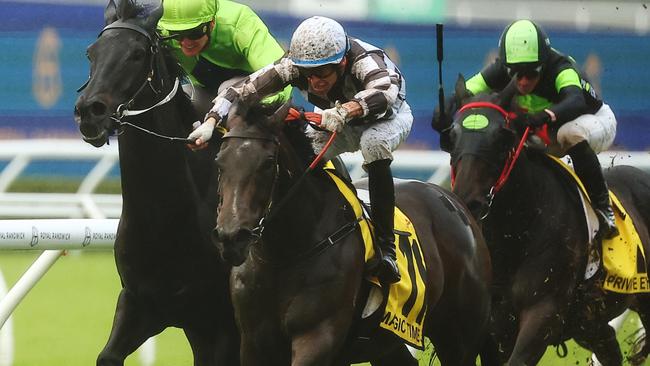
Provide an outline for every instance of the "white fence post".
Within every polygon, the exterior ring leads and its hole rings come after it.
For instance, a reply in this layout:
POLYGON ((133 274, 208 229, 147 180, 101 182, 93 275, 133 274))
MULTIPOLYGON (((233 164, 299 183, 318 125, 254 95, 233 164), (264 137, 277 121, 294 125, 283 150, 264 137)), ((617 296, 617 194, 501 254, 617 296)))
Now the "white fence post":
POLYGON ((4 298, 0 302, 0 328, 2 328, 6 321, 20 302, 56 261, 65 250, 46 250, 39 257, 11 289, 4 298))
MULTIPOLYGON (((4 326, 0 326, 0 366, 10 366, 13 364, 14 356, 14 346, 13 329, 12 318, 9 316, 4 326)), ((7 287, 1 270, 0 273, 0 299, 5 297, 7 293, 7 287)))

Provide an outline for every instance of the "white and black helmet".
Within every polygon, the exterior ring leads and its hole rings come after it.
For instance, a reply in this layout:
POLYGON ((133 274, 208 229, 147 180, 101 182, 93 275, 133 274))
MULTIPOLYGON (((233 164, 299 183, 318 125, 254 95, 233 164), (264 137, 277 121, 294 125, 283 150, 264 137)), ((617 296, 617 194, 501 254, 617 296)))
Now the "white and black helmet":
POLYGON ((292 36, 289 51, 289 56, 296 66, 307 68, 340 63, 348 49, 348 42, 346 33, 342 26, 334 20, 326 17, 318 16, 314 16, 303 21, 297 28, 292 36))

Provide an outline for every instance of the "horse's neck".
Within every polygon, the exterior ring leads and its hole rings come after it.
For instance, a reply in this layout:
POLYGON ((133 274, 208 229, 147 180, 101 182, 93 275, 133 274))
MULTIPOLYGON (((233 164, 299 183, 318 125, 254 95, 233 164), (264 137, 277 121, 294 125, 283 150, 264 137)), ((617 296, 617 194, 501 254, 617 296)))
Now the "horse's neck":
POLYGON ((491 220, 496 221, 495 226, 499 227, 512 232, 524 231, 528 229, 525 224, 530 221, 532 217, 539 214, 540 207, 545 207, 544 203, 549 200, 552 195, 558 195, 557 184, 548 168, 539 163, 538 159, 531 159, 528 154, 524 152, 520 156, 507 181, 502 190, 496 194, 492 209, 491 220))
MULTIPOLYGON (((150 200, 155 197, 159 200, 165 201, 181 199, 181 195, 191 193, 193 183, 190 177, 186 155, 185 146, 146 133, 127 125, 124 131, 119 137, 119 147, 122 188, 124 203, 128 205, 129 203, 150 200)), ((132 121, 142 127, 157 133, 176 135, 180 136, 182 130, 179 124, 180 117, 177 107, 178 99, 174 98, 171 102, 146 113, 132 117, 132 121)))
MULTIPOLYGON (((277 213, 273 213, 274 217, 268 224, 264 236, 265 252, 277 256, 281 256, 285 259, 310 250, 321 240, 325 238, 328 231, 334 231, 333 227, 337 227, 338 223, 331 222, 339 208, 338 202, 340 198, 334 187, 326 181, 324 176, 309 176, 301 184, 300 188, 296 190, 277 213)), ((287 192, 279 192, 273 202, 279 203, 287 192)))

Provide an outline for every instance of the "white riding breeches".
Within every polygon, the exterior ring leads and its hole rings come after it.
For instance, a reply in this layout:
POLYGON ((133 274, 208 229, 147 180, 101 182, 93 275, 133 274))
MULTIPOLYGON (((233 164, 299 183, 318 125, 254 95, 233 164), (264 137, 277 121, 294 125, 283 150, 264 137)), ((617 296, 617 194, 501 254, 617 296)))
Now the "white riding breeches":
POLYGON ((564 155, 568 149, 582 141, 587 141, 593 150, 597 153, 607 150, 613 142, 616 134, 617 122, 615 116, 610 108, 607 104, 603 104, 601 108, 594 114, 587 114, 579 116, 574 120, 566 123, 560 127, 557 133, 557 142, 548 148, 555 155, 564 155))
MULTIPOLYGON (((392 152, 396 150, 401 143, 405 141, 409 134, 413 123, 413 116, 409 105, 404 101, 396 112, 389 118, 366 123, 352 125, 346 124, 336 138, 324 156, 324 160, 329 160, 342 153, 361 150, 365 165, 378 160, 393 159, 392 152)), ((320 152, 332 134, 326 131, 320 131, 308 126, 306 133, 312 139, 315 152, 320 152)))

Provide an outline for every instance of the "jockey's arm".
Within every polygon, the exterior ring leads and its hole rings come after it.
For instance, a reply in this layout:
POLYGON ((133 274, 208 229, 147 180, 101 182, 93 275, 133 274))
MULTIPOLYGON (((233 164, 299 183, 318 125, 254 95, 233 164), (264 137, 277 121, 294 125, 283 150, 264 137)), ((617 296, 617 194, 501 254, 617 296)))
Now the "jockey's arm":
POLYGON ((558 101, 548 108, 555 114, 557 121, 561 124, 565 122, 570 121, 587 112, 588 108, 583 92, 580 77, 576 71, 572 69, 566 69, 558 74, 555 81, 555 86, 559 96, 558 101))

